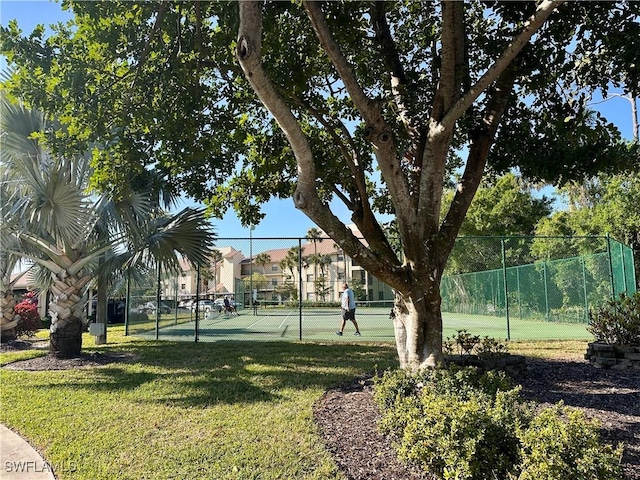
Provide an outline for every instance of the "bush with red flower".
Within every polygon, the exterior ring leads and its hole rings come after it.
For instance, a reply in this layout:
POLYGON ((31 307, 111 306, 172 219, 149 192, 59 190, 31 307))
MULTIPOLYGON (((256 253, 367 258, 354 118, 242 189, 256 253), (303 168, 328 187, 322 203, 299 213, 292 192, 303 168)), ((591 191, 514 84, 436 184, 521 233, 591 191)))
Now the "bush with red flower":
POLYGON ((37 293, 30 291, 25 294, 22 301, 17 304, 14 308, 14 314, 19 315, 21 319, 16 328, 15 331, 16 336, 32 336, 35 332, 43 327, 42 319, 38 311, 38 306, 37 293))

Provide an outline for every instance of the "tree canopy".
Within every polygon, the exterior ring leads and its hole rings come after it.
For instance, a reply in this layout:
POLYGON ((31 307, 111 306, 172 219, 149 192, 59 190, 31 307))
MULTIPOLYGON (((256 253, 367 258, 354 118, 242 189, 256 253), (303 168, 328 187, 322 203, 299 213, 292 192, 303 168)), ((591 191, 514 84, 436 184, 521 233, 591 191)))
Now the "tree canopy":
POLYGON ((2 30, 2 52, 18 67, 3 87, 56 114, 68 128, 49 142, 60 153, 92 141, 104 146, 94 152, 95 184, 110 189, 127 182, 131 175, 152 167, 185 194, 208 203, 211 213, 220 215, 231 205, 246 225, 260 221, 260 204, 272 197, 293 197, 294 203, 358 263, 399 292, 394 323, 401 364, 412 368, 434 363, 441 354, 440 276, 485 170, 501 173, 517 167, 526 178, 560 184, 600 172, 638 165, 638 145, 623 143, 615 126, 586 107, 593 90, 621 84, 630 92, 638 92, 639 35, 628 35, 637 31, 640 3, 624 1, 608 2, 480 2, 464 2, 123 2, 64 2, 76 17, 45 40, 41 29, 24 39, 15 23, 2 30), (402 250, 397 255, 376 218, 376 211, 394 214, 402 250), (343 201, 366 242, 357 239, 328 207, 331 199, 343 201), (443 206, 445 187, 456 173, 454 196, 443 206))

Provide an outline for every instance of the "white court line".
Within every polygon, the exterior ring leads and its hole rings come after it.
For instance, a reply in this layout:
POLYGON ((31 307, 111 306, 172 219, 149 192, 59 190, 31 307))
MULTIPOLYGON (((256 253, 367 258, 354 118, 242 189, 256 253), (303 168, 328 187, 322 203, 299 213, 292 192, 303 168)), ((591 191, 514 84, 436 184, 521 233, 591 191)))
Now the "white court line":
POLYGON ((279 326, 278 329, 282 328, 283 326, 293 314, 293 312, 291 312, 285 317, 279 326))
MULTIPOLYGON (((264 316, 262 318, 245 328, 245 329, 249 329, 260 323, 268 317, 264 316)), ((282 327, 286 321, 287 322, 289 318, 293 315, 293 313, 289 313, 284 319, 279 326, 278 329, 282 328, 282 327)))

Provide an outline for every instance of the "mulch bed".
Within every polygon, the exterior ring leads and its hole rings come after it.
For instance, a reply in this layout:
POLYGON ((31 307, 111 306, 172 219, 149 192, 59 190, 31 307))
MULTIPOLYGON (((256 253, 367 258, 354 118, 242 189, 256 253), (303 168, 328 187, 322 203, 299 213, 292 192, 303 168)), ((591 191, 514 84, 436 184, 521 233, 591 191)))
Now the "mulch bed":
MULTIPOLYGON (((58 358, 51 355, 46 355, 30 359, 22 360, 10 363, 1 368, 15 370, 38 371, 65 370, 79 368, 92 368, 113 363, 129 361, 135 358, 135 355, 131 353, 103 353, 99 352, 87 353, 82 352, 80 356, 72 358, 64 359, 58 358)), ((48 341, 35 341, 14 340, 1 344, 0 352, 34 349, 48 349, 48 341)))
MULTIPOLYGON (((552 404, 562 401, 568 406, 582 408, 588 417, 598 419, 602 425, 601 436, 605 442, 615 445, 621 442, 626 445, 622 461, 626 480, 640 480, 640 371, 605 370, 596 368, 587 362, 564 360, 535 360, 527 359, 527 372, 515 379, 523 386, 523 396, 544 404, 552 404)), ((316 403, 314 411, 316 421, 326 446, 347 478, 354 480, 426 479, 431 480, 435 477, 416 468, 399 462, 389 439, 379 434, 377 428, 379 413, 372 397, 373 385, 371 378, 357 380, 329 391, 316 403)))

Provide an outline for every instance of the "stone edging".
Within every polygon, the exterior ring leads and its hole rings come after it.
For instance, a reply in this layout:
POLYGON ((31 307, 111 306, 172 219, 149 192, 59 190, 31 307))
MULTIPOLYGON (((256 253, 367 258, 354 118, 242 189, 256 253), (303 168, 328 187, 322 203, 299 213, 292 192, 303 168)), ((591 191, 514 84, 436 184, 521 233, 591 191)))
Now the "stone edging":
POLYGON ((613 369, 640 369, 640 346, 622 345, 615 345, 598 342, 589 343, 584 358, 598 368, 613 369))

